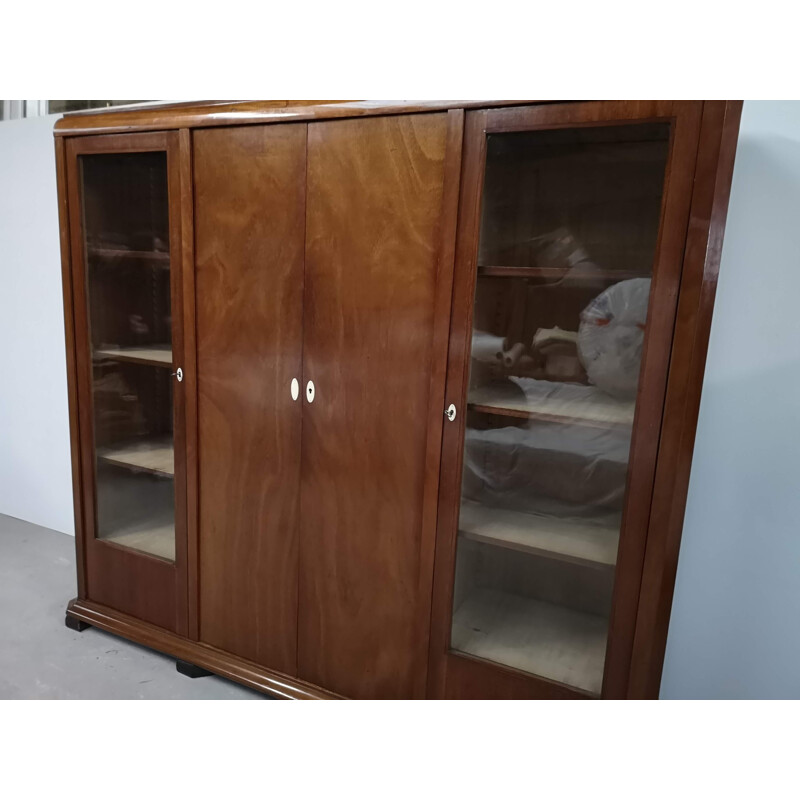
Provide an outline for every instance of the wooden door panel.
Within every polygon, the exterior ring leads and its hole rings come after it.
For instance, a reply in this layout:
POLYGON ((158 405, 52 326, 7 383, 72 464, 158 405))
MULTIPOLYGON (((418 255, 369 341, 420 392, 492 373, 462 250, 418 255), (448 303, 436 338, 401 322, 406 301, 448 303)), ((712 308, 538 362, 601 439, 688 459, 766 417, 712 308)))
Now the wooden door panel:
POLYGON ((280 125, 198 131, 194 137, 196 251, 199 489, 199 636, 205 642, 291 675, 296 672, 297 542, 301 407, 290 395, 291 379, 301 377, 306 125, 280 125))
POLYGON ((77 415, 82 494, 78 520, 79 575, 86 569, 80 584, 80 596, 185 636, 187 629, 187 557, 186 553, 184 387, 170 378, 170 366, 183 363, 182 218, 177 132, 78 137, 65 144, 66 187, 68 207, 74 325, 77 415), (153 437, 174 456, 166 471, 131 461, 131 448, 152 446, 153 437), (125 347, 133 345, 132 336, 141 336, 139 365, 126 369, 125 347), (152 344, 172 355, 156 364, 147 355, 152 344), (142 326, 135 335, 132 319, 142 326))
POLYGON ((407 697, 424 692, 427 633, 427 610, 431 585, 421 586, 426 545, 421 533, 435 297, 442 238, 442 212, 447 119, 446 113, 317 123, 309 126, 304 338, 304 383, 314 381, 316 393, 312 404, 304 397, 301 488, 302 528, 300 551, 298 673, 303 678, 350 697, 407 697))

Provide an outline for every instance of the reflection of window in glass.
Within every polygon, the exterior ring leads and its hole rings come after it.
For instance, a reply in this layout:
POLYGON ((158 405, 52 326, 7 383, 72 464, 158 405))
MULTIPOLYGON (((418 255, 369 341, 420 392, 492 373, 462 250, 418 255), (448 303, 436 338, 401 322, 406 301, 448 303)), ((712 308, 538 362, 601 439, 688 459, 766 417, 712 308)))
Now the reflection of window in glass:
POLYGON ((107 108, 115 106, 151 102, 143 100, 47 100, 47 113, 64 113, 81 110, 107 108))

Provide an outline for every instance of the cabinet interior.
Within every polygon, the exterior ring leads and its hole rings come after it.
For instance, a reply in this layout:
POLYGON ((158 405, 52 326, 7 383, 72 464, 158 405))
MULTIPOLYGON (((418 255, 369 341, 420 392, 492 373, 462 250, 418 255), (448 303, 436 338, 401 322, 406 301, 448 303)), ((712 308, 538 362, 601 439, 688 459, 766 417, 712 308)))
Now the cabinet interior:
POLYGON ((645 331, 651 275, 656 252, 670 133, 669 124, 656 122, 488 135, 475 298, 451 641, 452 649, 599 695, 601 690, 640 364, 645 331))
POLYGON ((92 388, 97 491, 96 514, 98 538, 173 561, 175 557, 174 509, 174 476, 171 289, 167 165, 166 151, 114 154, 89 154, 80 156, 81 189, 92 368, 92 388))

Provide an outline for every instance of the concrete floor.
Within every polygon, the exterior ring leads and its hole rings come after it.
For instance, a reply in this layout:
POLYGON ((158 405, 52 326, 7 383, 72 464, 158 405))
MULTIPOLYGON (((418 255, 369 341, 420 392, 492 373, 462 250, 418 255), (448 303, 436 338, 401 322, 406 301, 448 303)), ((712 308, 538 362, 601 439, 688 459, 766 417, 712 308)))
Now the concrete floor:
POLYGON ((0 514, 0 699, 256 699, 264 696, 217 677, 192 679, 176 673, 175 660, 93 628, 77 633, 64 626, 66 602, 76 595, 75 550, 73 537, 0 514))

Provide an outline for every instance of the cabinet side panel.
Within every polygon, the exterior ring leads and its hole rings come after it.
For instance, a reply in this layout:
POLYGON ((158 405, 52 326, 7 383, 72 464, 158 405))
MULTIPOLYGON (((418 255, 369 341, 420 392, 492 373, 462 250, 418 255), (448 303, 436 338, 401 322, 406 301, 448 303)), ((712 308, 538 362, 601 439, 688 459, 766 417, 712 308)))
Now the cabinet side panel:
POLYGON ((676 574, 710 329, 742 107, 741 101, 705 101, 687 239, 661 436, 651 515, 627 696, 633 699, 654 699, 658 697, 676 574))
POLYGON ((304 345, 304 381, 316 384, 313 403, 304 398, 298 671, 302 678, 349 697, 384 698, 420 696, 424 685, 427 623, 419 605, 427 608, 431 598, 420 596, 420 574, 430 554, 423 554, 422 526, 431 363, 438 261, 440 257, 447 122, 446 113, 317 123, 309 126, 304 345))
POLYGON ((297 513, 299 478, 301 405, 290 397, 291 380, 300 377, 303 271, 306 125, 203 130, 194 135, 195 240, 199 529, 199 636, 204 642, 290 675, 295 673, 297 608, 297 513))
MULTIPOLYGON (((64 306, 65 341, 66 346, 71 458, 75 528, 78 595, 82 598, 87 597, 85 570, 84 534, 81 477, 80 442, 75 341, 69 218, 70 212, 68 201, 66 155, 66 147, 63 140, 56 140, 55 147, 62 270, 62 286, 64 306)), ((79 209, 74 209, 72 213, 79 213, 79 209)))

